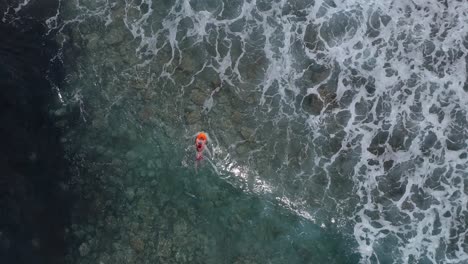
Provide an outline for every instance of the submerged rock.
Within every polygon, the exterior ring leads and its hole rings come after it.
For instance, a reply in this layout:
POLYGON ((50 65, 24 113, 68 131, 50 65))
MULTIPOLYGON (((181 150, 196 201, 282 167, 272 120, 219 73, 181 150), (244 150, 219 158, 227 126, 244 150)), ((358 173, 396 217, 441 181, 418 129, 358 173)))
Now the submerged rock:
POLYGON ((324 81, 330 76, 331 72, 331 70, 327 68, 323 67, 319 67, 315 70, 312 70, 311 73, 311 81, 314 83, 319 83, 324 81))
POLYGON ((163 257, 168 257, 171 255, 172 249, 172 244, 169 240, 161 239, 160 238, 158 245, 157 250, 158 248, 157 254, 158 256, 163 257))
POLYGON ((323 103, 321 99, 315 94, 310 94, 304 98, 302 105, 303 109, 308 113, 314 115, 319 115, 321 112, 323 108, 323 103))
POLYGON ((80 255, 83 256, 87 256, 89 254, 90 250, 90 249, 87 243, 82 243, 79 248, 80 255))
POLYGON ((94 33, 91 34, 86 36, 87 41, 87 49, 90 50, 94 50, 98 48, 100 44, 100 36, 98 34, 94 33))
POLYGON ((130 161, 132 161, 138 158, 138 154, 135 151, 131 150, 127 152, 125 156, 126 156, 126 158, 130 161))
POLYGON ((240 145, 236 148, 236 150, 237 154, 242 155, 246 154, 249 150, 249 148, 244 144, 240 145))
POLYGON ((186 114, 186 120, 188 123, 189 124, 193 124, 201 120, 201 115, 199 111, 193 111, 186 114))
POLYGON ((129 200, 131 201, 133 200, 135 196, 135 192, 133 188, 128 188, 126 191, 126 195, 129 200))
POLYGON ((242 114, 240 112, 236 111, 234 111, 231 116, 231 120, 235 123, 237 124, 241 123, 243 118, 242 119, 242 114))
POLYGON ((112 45, 117 44, 123 41, 125 32, 121 29, 116 28, 112 27, 104 39, 104 42, 109 45, 112 45))
POLYGON ((181 63, 178 68, 185 72, 189 73, 193 73, 195 70, 195 63, 191 57, 187 55, 186 55, 182 57, 181 63))
POLYGON ((255 132, 253 129, 246 127, 241 127, 240 132, 242 136, 245 140, 251 140, 255 132))
POLYGON ((130 245, 134 251, 135 250, 137 252, 143 252, 143 251, 145 248, 145 243, 140 238, 136 237, 135 237, 130 240, 130 245))
POLYGON ((194 89, 193 91, 192 89, 191 95, 190 97, 192 102, 193 102, 197 105, 202 106, 204 103, 207 96, 203 92, 198 89, 194 89))

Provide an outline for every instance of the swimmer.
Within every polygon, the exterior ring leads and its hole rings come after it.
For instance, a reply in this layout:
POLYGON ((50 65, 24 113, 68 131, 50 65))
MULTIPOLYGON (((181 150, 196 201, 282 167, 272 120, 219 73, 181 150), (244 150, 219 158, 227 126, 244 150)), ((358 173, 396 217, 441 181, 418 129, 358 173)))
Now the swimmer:
POLYGON ((203 154, 205 151, 211 156, 207 146, 208 142, 208 136, 207 134, 203 132, 198 132, 200 133, 197 133, 195 141, 195 146, 197 153, 196 152, 195 170, 197 171, 198 166, 199 164, 204 158, 203 154))
POLYGON ((196 137, 195 141, 195 145, 197 153, 196 156, 196 160, 199 161, 203 159, 203 151, 205 151, 207 143, 208 143, 208 139, 207 135, 203 132, 199 132, 196 137))

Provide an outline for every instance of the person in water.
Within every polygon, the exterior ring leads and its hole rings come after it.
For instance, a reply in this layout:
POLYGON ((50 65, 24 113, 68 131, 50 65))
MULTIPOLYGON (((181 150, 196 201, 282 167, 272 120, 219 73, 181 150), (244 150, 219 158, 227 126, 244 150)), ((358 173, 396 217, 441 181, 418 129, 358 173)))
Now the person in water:
POLYGON ((208 142, 208 136, 203 132, 199 132, 196 137, 195 142, 196 152, 197 150, 196 156, 196 160, 199 161, 203 159, 203 153, 206 149, 207 148, 206 146, 208 142))

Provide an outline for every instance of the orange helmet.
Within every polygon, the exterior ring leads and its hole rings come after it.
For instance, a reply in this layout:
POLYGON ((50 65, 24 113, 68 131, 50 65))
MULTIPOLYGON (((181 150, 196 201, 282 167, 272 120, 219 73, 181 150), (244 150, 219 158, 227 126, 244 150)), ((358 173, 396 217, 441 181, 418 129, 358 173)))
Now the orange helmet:
POLYGON ((207 141, 208 137, 207 136, 204 132, 199 132, 197 135, 196 139, 198 140, 207 141))

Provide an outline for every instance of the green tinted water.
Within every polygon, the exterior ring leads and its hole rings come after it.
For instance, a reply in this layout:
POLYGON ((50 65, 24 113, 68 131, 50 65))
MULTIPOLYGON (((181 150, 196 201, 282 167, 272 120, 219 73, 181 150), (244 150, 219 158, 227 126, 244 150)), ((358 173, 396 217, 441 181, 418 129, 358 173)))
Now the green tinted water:
POLYGON ((351 238, 332 227, 322 227, 286 208, 272 195, 258 195, 227 180, 226 174, 218 173, 206 162, 196 173, 192 165, 184 166, 182 160, 193 160, 192 138, 186 139, 160 122, 156 125, 139 127, 132 126, 127 114, 119 114, 116 110, 105 126, 97 128, 85 123, 79 125, 82 129, 74 135, 74 140, 81 142, 77 146, 76 164, 80 172, 77 176, 75 185, 81 198, 75 214, 71 237, 75 242, 78 249, 70 254, 71 261, 78 263, 162 263, 313 263, 325 261, 329 263, 357 263, 357 257, 349 257, 352 253, 351 238))

